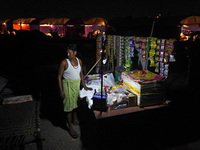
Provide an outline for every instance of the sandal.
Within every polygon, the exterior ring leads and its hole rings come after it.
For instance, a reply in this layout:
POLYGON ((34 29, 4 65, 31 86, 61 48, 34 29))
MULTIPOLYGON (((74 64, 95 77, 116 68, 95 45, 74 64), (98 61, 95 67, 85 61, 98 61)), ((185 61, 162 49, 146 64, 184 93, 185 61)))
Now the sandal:
POLYGON ((73 124, 75 125, 79 125, 80 124, 78 119, 77 119, 75 120, 74 120, 73 124))
POLYGON ((79 134, 75 131, 70 131, 72 132, 69 131, 70 136, 75 139, 79 137, 79 134))

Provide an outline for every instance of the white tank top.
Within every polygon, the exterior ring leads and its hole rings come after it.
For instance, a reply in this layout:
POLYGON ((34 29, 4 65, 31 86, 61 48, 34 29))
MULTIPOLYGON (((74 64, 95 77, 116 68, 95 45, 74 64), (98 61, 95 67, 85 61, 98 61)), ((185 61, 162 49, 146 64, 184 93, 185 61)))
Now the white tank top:
POLYGON ((80 66, 78 58, 76 58, 78 63, 78 66, 75 66, 75 67, 71 65, 71 62, 67 59, 66 59, 68 64, 68 68, 65 70, 64 70, 63 74, 63 78, 69 80, 81 79, 80 78, 81 66, 80 66))

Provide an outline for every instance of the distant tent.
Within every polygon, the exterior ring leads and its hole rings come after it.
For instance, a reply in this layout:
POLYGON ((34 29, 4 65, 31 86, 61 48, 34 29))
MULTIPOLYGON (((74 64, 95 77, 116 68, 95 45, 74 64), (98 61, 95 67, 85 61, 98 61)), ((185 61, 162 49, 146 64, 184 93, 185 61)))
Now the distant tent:
POLYGON ((100 33, 102 33, 106 31, 106 26, 108 22, 106 19, 99 17, 95 17, 93 18, 92 18, 85 22, 85 32, 86 36, 90 33, 94 34, 95 32, 100 33))
POLYGON ((189 16, 191 17, 184 18, 184 19, 180 21, 181 27, 181 35, 180 33, 181 40, 187 40, 189 37, 192 31, 193 32, 200 31, 200 16, 189 16))
POLYGON ((200 16, 192 16, 185 18, 182 20, 181 20, 180 24, 181 22, 182 28, 181 26, 182 33, 186 31, 200 31, 200 16))
POLYGON ((191 27, 200 27, 200 16, 191 16, 186 18, 184 18, 183 21, 182 19, 180 23, 182 24, 180 25, 185 25, 191 27))
POLYGON ((16 30, 26 30, 30 31, 30 23, 37 18, 17 18, 19 19, 14 19, 13 22, 13 29, 16 30))
POLYGON ((84 26, 86 21, 87 20, 77 17, 75 18, 73 18, 69 19, 69 20, 66 24, 66 25, 77 26, 84 26))
POLYGON ((106 25, 108 21, 106 19, 99 17, 95 17, 93 18, 92 18, 87 21, 86 21, 85 25, 92 25, 105 26, 106 25))
POLYGON ((70 20, 67 18, 48 18, 46 19, 40 20, 40 24, 45 25, 43 24, 54 25, 64 25, 70 20))
POLYGON ((60 36, 65 36, 65 24, 70 20, 67 18, 46 18, 48 19, 43 19, 39 21, 40 31, 46 34, 47 34, 51 32, 55 32, 60 36))
POLYGON ((4 19, 6 20, 2 20, 0 21, 1 27, 1 32, 3 33, 10 30, 8 29, 10 28, 14 28, 12 27, 13 25, 9 22, 11 22, 10 19, 4 19))
POLYGON ((71 38, 82 37, 85 33, 85 26, 84 28, 85 24, 85 20, 81 18, 77 17, 78 18, 71 18, 66 24, 66 32, 67 30, 66 36, 71 38))

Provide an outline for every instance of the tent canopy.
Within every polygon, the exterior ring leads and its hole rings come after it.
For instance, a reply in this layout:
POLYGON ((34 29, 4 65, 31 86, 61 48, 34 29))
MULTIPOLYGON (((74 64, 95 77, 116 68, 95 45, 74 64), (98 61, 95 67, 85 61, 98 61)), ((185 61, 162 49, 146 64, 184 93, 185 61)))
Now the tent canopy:
POLYGON ((199 27, 200 23, 200 16, 192 16, 188 17, 182 20, 181 20, 180 24, 181 22, 181 25, 186 25, 192 27, 199 27))
POLYGON ((48 19, 43 19, 39 21, 39 24, 42 25, 46 24, 53 25, 64 25, 70 20, 67 18, 46 18, 48 19))
POLYGON ((95 17, 93 18, 92 18, 87 21, 86 21, 85 25, 101 25, 99 26, 104 25, 105 26, 106 25, 108 21, 106 19, 99 17, 95 17))
POLYGON ((13 24, 29 24, 34 20, 37 18, 19 18, 14 20, 13 19, 13 24))
POLYGON ((0 24, 2 24, 6 23, 10 21, 10 19, 6 19, 4 20, 0 20, 0 24))
POLYGON ((72 18, 65 24, 68 25, 85 25, 85 21, 86 22, 84 19, 77 17, 79 18, 72 18))

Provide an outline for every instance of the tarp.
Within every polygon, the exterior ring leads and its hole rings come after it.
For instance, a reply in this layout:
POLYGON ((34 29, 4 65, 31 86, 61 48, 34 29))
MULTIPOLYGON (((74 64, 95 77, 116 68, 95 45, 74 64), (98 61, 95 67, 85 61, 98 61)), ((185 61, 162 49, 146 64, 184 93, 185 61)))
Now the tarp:
POLYGON ((13 24, 29 24, 34 20, 37 18, 17 18, 19 19, 14 19, 13 22, 13 24))
POLYGON ((200 25, 200 16, 192 16, 188 17, 182 20, 181 20, 180 24, 181 22, 181 25, 186 25, 192 27, 199 27, 200 25))
POLYGON ((46 18, 48 19, 43 19, 39 21, 39 24, 42 25, 46 24, 51 25, 64 25, 71 19, 65 18, 46 18))
POLYGON ((190 35, 190 32, 193 32, 200 31, 200 16, 192 16, 185 18, 182 20, 180 22, 182 26, 181 27, 181 33, 183 33, 185 35, 190 35))
POLYGON ((65 24, 68 25, 77 25, 75 26, 85 25, 85 22, 87 22, 83 19, 78 17, 76 18, 72 18, 65 24))
POLYGON ((92 18, 85 22, 85 25, 97 25, 101 26, 101 25, 105 26, 106 25, 108 21, 106 19, 99 17, 96 17, 92 18))

